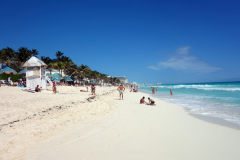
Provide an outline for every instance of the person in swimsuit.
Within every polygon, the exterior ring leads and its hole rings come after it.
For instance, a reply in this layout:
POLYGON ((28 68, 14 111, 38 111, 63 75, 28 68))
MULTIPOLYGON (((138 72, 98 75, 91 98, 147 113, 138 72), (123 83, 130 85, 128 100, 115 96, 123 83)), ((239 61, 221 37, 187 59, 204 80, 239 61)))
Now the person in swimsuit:
POLYGON ((148 102, 145 102, 145 97, 144 97, 140 100, 140 104, 144 104, 148 102))
POLYGON ((133 92, 138 92, 138 87, 137 85, 136 89, 133 90, 133 92))
POLYGON ((96 91, 95 85, 93 83, 92 85, 92 89, 91 87, 92 91, 92 94, 95 95, 96 95, 95 91, 96 91))
POLYGON ((170 97, 173 95, 172 90, 170 87, 170 97))
POLYGON ((122 101, 123 99, 123 92, 125 91, 125 87, 121 84, 118 88, 117 91, 118 89, 120 96, 120 101, 121 99, 121 95, 122 97, 122 101))
POLYGON ((40 87, 39 89, 39 85, 38 84, 35 88, 35 92, 41 92, 40 87))
POLYGON ((154 87, 150 87, 152 88, 152 94, 155 94, 155 88, 154 87))
POLYGON ((55 93, 57 92, 56 89, 56 85, 54 81, 53 83, 53 93, 57 94, 55 93))
POLYGON ((153 99, 148 98, 149 102, 149 105, 156 105, 155 102, 156 101, 151 100, 153 99))

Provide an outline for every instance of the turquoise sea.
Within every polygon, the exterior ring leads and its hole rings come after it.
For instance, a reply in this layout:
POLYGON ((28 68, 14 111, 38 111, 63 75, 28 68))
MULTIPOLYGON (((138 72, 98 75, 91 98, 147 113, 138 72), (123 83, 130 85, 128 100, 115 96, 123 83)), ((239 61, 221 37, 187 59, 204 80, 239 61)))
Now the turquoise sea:
POLYGON ((240 82, 226 82, 222 83, 205 83, 183 84, 177 84, 155 85, 139 85, 139 91, 147 93, 151 93, 151 87, 158 87, 158 91, 152 97, 160 98, 170 103, 173 103, 186 108, 190 109, 190 113, 200 114, 208 116, 217 117, 240 125, 240 82), (170 88, 172 88, 173 93, 173 97, 170 97, 170 88))

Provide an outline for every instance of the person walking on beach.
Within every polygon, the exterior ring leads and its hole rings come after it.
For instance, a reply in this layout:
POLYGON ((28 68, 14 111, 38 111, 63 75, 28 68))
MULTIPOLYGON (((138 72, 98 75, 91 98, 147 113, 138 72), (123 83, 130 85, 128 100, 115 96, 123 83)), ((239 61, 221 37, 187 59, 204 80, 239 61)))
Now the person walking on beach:
POLYGON ((120 96, 120 101, 121 99, 121 95, 122 97, 122 101, 123 99, 123 92, 125 91, 125 87, 121 84, 118 88, 117 91, 118 89, 120 96))
POLYGON ((158 89, 158 88, 157 86, 156 89, 156 93, 158 89))
POLYGON ((172 90, 170 87, 170 97, 173 95, 172 90))
POLYGON ((150 99, 150 97, 148 98, 149 102, 149 105, 156 105, 154 100, 150 99))
POLYGON ((95 90, 96 92, 96 88, 94 84, 92 84, 91 89, 93 95, 96 95, 95 90))

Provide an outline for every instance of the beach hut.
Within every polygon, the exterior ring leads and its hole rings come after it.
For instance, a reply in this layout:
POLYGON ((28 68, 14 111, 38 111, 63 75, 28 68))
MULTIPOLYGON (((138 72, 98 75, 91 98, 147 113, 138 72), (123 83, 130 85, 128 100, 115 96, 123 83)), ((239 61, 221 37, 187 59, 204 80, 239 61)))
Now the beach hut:
POLYGON ((35 88, 38 84, 41 89, 47 89, 46 78, 46 67, 47 65, 43 62, 37 58, 35 57, 31 57, 29 60, 24 63, 23 67, 26 67, 26 87, 33 88, 35 88))

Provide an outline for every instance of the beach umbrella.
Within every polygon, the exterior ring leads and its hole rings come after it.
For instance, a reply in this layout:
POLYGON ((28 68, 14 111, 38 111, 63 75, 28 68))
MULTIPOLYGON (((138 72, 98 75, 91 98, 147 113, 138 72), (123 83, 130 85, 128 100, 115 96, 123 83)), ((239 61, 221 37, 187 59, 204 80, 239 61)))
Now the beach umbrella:
POLYGON ((57 78, 61 80, 62 79, 64 78, 58 73, 55 73, 51 76, 53 76, 53 79, 57 78))
POLYGON ((54 77, 49 73, 47 73, 46 76, 50 77, 54 77))
POLYGON ((90 80, 90 82, 94 83, 98 82, 95 80, 90 80))
MULTIPOLYGON (((66 76, 66 81, 74 81, 68 76, 66 76)), ((65 80, 65 77, 64 78, 65 80)))
POLYGON ((53 80, 53 75, 52 75, 49 73, 47 73, 46 76, 48 76, 50 80, 53 80))
POLYGON ((25 75, 26 73, 26 69, 24 69, 17 74, 19 75, 25 75))
POLYGON ((52 79, 55 81, 53 82, 58 82, 59 79, 57 78, 52 79))
POLYGON ((7 67, 5 68, 1 70, 0 69, 0 74, 4 74, 2 73, 8 74, 12 74, 16 75, 18 73, 16 71, 9 67, 7 67))

